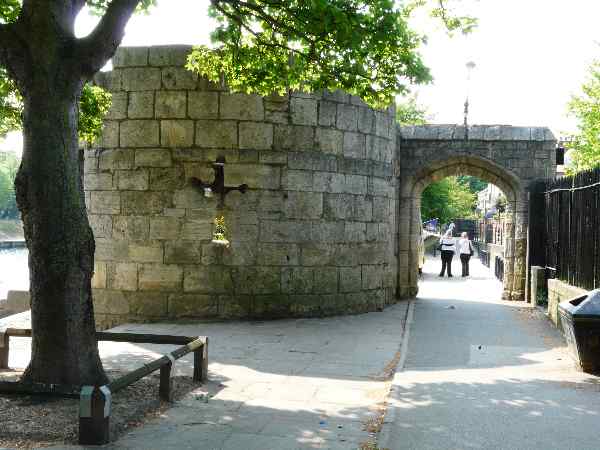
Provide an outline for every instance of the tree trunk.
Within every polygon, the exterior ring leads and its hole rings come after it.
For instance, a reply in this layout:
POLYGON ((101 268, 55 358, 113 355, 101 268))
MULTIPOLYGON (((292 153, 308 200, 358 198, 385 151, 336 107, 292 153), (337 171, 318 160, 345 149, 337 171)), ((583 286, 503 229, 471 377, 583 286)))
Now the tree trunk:
POLYGON ((65 82, 67 75, 39 73, 41 80, 33 79, 24 95, 24 145, 23 158, 16 182, 17 202, 23 218, 25 237, 29 251, 30 286, 32 318, 32 359, 23 377, 24 381, 77 385, 99 385, 107 381, 98 353, 91 293, 91 281, 95 248, 93 234, 88 222, 79 169, 77 127, 78 100, 83 81, 65 82))

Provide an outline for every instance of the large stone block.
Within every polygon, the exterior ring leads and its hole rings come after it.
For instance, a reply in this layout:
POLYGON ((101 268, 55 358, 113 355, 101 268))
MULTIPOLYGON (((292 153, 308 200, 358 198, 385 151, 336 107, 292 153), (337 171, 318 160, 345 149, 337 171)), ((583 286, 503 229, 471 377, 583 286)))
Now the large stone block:
POLYGON ((281 289, 280 282, 280 267, 238 267, 234 273, 234 278, 236 293, 247 294, 274 294, 279 293, 281 289))
POLYGON ((338 269, 335 267, 321 267, 314 271, 314 281, 313 292, 318 294, 327 293, 338 293, 338 269))
POLYGON ((198 82, 198 75, 182 67, 169 67, 162 69, 162 84, 165 89, 176 90, 192 90, 196 89, 198 82))
POLYGON ((287 190, 310 191, 313 189, 313 172, 309 171, 301 170, 284 170, 282 177, 282 188, 287 190))
POLYGON ((99 170, 102 171, 120 169, 132 169, 134 166, 134 149, 105 149, 101 151, 99 158, 99 170))
POLYGON ((167 194, 169 193, 157 192, 123 191, 121 195, 122 212, 126 215, 152 215, 161 213, 163 209, 171 207, 171 196, 167 194))
POLYGON ((346 242, 364 242, 366 239, 366 222, 345 222, 345 238, 346 242))
POLYGON ((383 267, 379 265, 362 265, 362 288, 366 290, 374 289, 378 289, 382 287, 383 273, 383 267))
POLYGON ((328 101, 319 101, 319 110, 318 125, 325 127, 335 127, 336 121, 337 103, 328 101))
POLYGON ((127 118, 127 114, 128 96, 127 92, 116 92, 112 94, 112 101, 111 106, 108 112, 105 117, 106 119, 115 120, 123 119, 127 118))
POLYGON ((115 216, 112 221, 112 235, 113 239, 117 240, 140 241, 144 241, 148 239, 150 217, 144 216, 115 216))
POLYGON ((340 155, 343 153, 344 143, 344 132, 334 129, 316 128, 316 138, 315 136, 316 147, 324 153, 336 155, 340 155))
POLYGON ((310 229, 309 222, 297 221, 281 221, 265 220, 261 222, 260 235, 260 242, 280 242, 297 243, 310 241, 310 229))
POLYGON ((219 304, 218 297, 212 295, 196 294, 173 294, 169 296, 168 305, 168 316, 175 319, 190 318, 213 318, 218 316, 219 312, 219 304))
POLYGON ((145 290, 168 291, 180 291, 182 286, 183 270, 180 266, 175 265, 153 264, 141 264, 139 267, 139 290, 145 290))
POLYGON ((188 116, 193 119, 214 119, 218 118, 219 106, 219 94, 216 92, 188 92, 188 116))
POLYGON ((181 239, 186 240, 210 240, 212 237, 212 224, 202 220, 198 220, 190 219, 186 218, 183 224, 181 235, 181 239))
POLYGON ((88 214, 88 219, 91 227, 96 238, 110 238, 112 235, 112 215, 96 214, 88 214))
POLYGON ((91 204, 90 211, 95 214, 119 214, 121 210, 121 201, 119 193, 114 191, 93 191, 91 194, 91 204))
POLYGON ((273 147, 274 149, 281 150, 309 151, 314 149, 314 128, 309 126, 293 125, 282 124, 274 126, 273 147))
POLYGON ((164 318, 167 314, 167 307, 168 295, 155 292, 132 292, 125 295, 129 304, 129 310, 130 314, 140 317, 147 318, 164 318))
POLYGON ((299 125, 317 125, 317 102, 315 99, 299 98, 293 97, 290 101, 290 115, 293 123, 299 125))
POLYGON ((344 174, 342 174, 331 172, 315 172, 313 175, 313 186, 314 190, 318 192, 335 193, 340 193, 345 192, 346 186, 346 179, 344 174))
POLYGON ((281 270, 281 289, 282 293, 294 294, 309 293, 313 292, 314 278, 314 271, 312 268, 302 267, 288 267, 281 270))
POLYGON ((165 245, 164 262, 168 264, 200 264, 202 257, 202 243, 195 241, 188 241, 179 240, 175 241, 167 241, 165 245))
POLYGON ((84 180, 84 186, 87 191, 114 190, 113 181, 113 177, 112 173, 90 173, 85 175, 84 180))
POLYGON ((112 59, 113 68, 131 67, 146 66, 148 63, 148 47, 118 47, 112 59))
POLYGON ((182 219, 177 217, 150 217, 149 239, 153 239, 174 240, 180 237, 182 226, 182 219))
POLYGON ((238 129, 237 122, 233 121, 220 121, 198 120, 196 126, 196 145, 205 148, 220 148, 224 149, 237 148, 238 144, 238 129))
POLYGON ((311 226, 311 236, 313 241, 318 242, 328 242, 332 243, 344 241, 344 222, 342 221, 327 222, 321 221, 314 221, 311 226))
MULTIPOLYGON (((196 266, 188 266, 184 272, 184 291, 209 294, 223 294, 232 293, 234 284, 232 280, 232 275, 229 269, 222 266, 206 266, 202 267, 196 266)), ((236 287, 238 286, 236 282, 236 287)))
POLYGON ((375 117, 374 111, 369 108, 359 108, 358 113, 358 131, 362 133, 371 133, 374 131, 375 117))
POLYGON ((273 125, 264 123, 254 122, 241 122, 239 125, 239 145, 240 149, 271 149, 273 146, 273 125))
POLYGON ((97 261, 128 261, 128 247, 126 241, 116 241, 111 239, 101 238, 95 238, 96 247, 95 252, 95 257, 97 261))
POLYGON ((94 270, 92 278, 91 283, 93 289, 105 289, 107 286, 107 265, 105 262, 95 261, 94 264, 94 270))
POLYGON ((345 157, 349 158, 353 158, 364 159, 366 156, 365 141, 365 137, 363 134, 351 132, 345 132, 343 140, 343 153, 345 157))
POLYGON ((138 169, 136 170, 120 170, 117 172, 118 186, 119 190, 123 191, 128 190, 138 190, 142 191, 148 189, 149 181, 148 171, 145 169, 138 169))
MULTIPOLYGON (((279 189, 280 185, 280 168, 275 166, 248 164, 227 164, 225 174, 225 184, 234 186, 242 184, 247 184, 252 189, 279 189)), ((246 195, 242 200, 246 200, 247 194, 246 195)))
POLYGON ((220 115, 222 119, 247 120, 261 121, 264 120, 264 111, 263 100, 261 96, 235 93, 236 94, 223 93, 220 97, 220 115))
POLYGON ((346 192, 354 194, 367 194, 367 177, 360 175, 353 175, 347 174, 346 177, 345 186, 346 192))
POLYGON ((156 93, 155 104, 155 118, 168 118, 173 119, 186 117, 187 101, 187 93, 184 91, 159 91, 156 93))
POLYGON ((222 263, 227 266, 253 266, 256 264, 257 254, 256 241, 251 241, 237 240, 237 239, 232 242, 228 248, 224 249, 222 259, 222 263))
POLYGON ((164 46, 152 46, 149 50, 149 64, 152 66, 162 67, 163 66, 172 66, 181 67, 185 66, 187 62, 187 58, 193 47, 186 45, 166 45, 164 46))
POLYGON ((155 147, 159 146, 159 122, 152 120, 128 120, 120 123, 120 147, 155 147))
POLYGON ((150 169, 150 174, 149 189, 156 191, 174 191, 183 188, 186 183, 186 179, 184 175, 184 169, 180 166, 169 168, 154 168, 150 169))
POLYGON ((303 192, 292 191, 287 193, 287 198, 284 205, 284 211, 286 218, 295 219, 316 219, 321 217, 323 209, 323 196, 321 193, 303 192))
POLYGON ((339 104, 337 107, 337 118, 336 127, 342 130, 351 131, 357 131, 358 125, 358 108, 355 106, 347 104, 339 104))
POLYGON ((92 293, 93 295, 94 313, 107 314, 124 315, 129 313, 129 303, 125 297, 125 294, 121 291, 115 291, 103 289, 94 289, 92 293))
POLYGON ((112 148, 119 147, 119 122, 115 121, 107 121, 109 120, 103 122, 101 141, 101 146, 104 148, 112 148))
POLYGON ((121 84, 124 91, 149 91, 160 90, 161 86, 161 73, 160 69, 147 67, 145 68, 129 68, 121 70, 121 84))
POLYGON ((108 287, 111 289, 117 289, 125 291, 136 291, 138 286, 138 268, 136 263, 117 263, 109 266, 108 275, 108 287))
POLYGON ((128 103, 128 117, 131 119, 137 119, 154 118, 154 91, 141 91, 139 92, 129 92, 128 103))
POLYGON ((189 147, 193 145, 194 139, 194 122, 190 120, 161 120, 161 146, 166 147, 189 147))
POLYGON ((142 167, 170 167, 172 164, 171 152, 168 150, 157 148, 159 149, 139 149, 135 151, 135 166, 142 167))
POLYGON ((160 242, 141 242, 129 243, 128 250, 129 260, 140 263, 162 263, 164 256, 163 248, 160 242))
POLYGON ((300 253, 299 248, 296 244, 268 243, 263 243, 258 245, 257 264, 265 266, 293 266, 299 264, 299 257, 300 253))
POLYGON ((361 269, 360 265, 356 267, 339 267, 339 288, 340 292, 359 292, 362 288, 361 269))

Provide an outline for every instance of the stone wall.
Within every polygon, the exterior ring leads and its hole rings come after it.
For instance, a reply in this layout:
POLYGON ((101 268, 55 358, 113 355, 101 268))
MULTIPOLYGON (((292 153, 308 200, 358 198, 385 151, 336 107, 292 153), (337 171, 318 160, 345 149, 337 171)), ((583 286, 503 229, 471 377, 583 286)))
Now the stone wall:
POLYGON ((393 175, 396 132, 393 110, 372 111, 363 102, 340 91, 317 94, 294 93, 266 98, 233 93, 194 75, 183 68, 189 47, 120 48, 113 61, 114 70, 98 80, 113 93, 113 104, 105 124, 101 148, 85 151, 85 189, 89 216, 96 238, 96 262, 93 282, 95 311, 100 328, 123 322, 190 318, 228 319, 316 316, 377 310, 394 301, 397 271, 393 239, 396 228, 396 180, 393 175), (230 186, 247 183, 248 193, 231 192, 226 198, 226 210, 216 211, 216 198, 207 198, 190 185, 191 176, 213 182, 211 163, 220 155, 226 156, 225 183, 230 186), (226 218, 231 244, 228 248, 211 243, 214 217, 223 214, 226 218))
POLYGON ((563 301, 571 299, 588 293, 588 291, 584 289, 570 285, 557 279, 547 279, 548 289, 548 315, 551 320, 558 328, 562 330, 558 310, 558 304, 563 301))
POLYGON ((525 296, 528 213, 528 190, 535 181, 548 177, 553 178, 555 173, 555 160, 554 156, 556 141, 549 129, 541 127, 520 127, 504 125, 469 126, 467 131, 464 126, 450 125, 426 125, 410 127, 400 127, 397 142, 397 154, 402 163, 400 167, 400 182, 398 199, 399 283, 399 293, 403 298, 416 295, 418 279, 416 268, 416 245, 421 229, 420 204, 422 191, 430 184, 448 176, 471 175, 492 183, 499 187, 507 197, 507 221, 505 227, 504 267, 505 271, 503 299, 523 300, 525 296))

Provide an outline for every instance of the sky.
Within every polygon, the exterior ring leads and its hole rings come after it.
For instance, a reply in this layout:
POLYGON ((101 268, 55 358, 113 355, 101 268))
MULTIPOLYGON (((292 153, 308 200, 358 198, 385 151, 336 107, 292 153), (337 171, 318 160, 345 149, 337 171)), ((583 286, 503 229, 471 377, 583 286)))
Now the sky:
MULTIPOLYGON (((421 51, 425 62, 431 70, 434 80, 433 84, 414 88, 419 102, 426 107, 433 123, 463 123, 463 105, 468 92, 470 103, 469 124, 505 124, 531 126, 548 126, 558 135, 567 134, 575 130, 576 122, 567 115, 566 106, 571 96, 577 93, 586 76, 586 69, 595 56, 600 57, 600 28, 597 24, 600 13, 600 0, 461 0, 468 13, 479 18, 479 27, 470 35, 449 37, 441 28, 419 18, 413 23, 428 34, 428 41, 421 51), (475 63, 468 86, 466 64, 469 60, 475 63)), ((209 0, 158 0, 159 4, 150 14, 131 18, 122 45, 131 46, 169 44, 207 44, 214 24, 206 13, 209 0)), ((78 18, 76 28, 78 36, 84 36, 92 30, 98 19, 83 11, 78 18)), ((20 152, 21 142, 20 135, 14 134, 0 144, 0 149, 8 149, 20 152)))

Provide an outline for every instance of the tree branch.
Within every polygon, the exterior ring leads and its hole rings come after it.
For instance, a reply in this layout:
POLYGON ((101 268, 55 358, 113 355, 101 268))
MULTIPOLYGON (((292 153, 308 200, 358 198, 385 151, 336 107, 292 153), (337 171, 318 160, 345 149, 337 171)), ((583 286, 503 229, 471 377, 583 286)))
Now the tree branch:
POLYGON ((10 23, 8 24, 0 24, 0 66, 6 68, 9 74, 14 77, 20 74, 20 69, 23 63, 22 58, 25 48, 23 43, 17 32, 17 23, 10 23))
POLYGON ((83 75, 90 78, 103 67, 106 62, 111 58, 122 40, 125 32, 125 26, 141 0, 113 0, 107 8, 106 12, 92 33, 88 36, 79 40, 77 45, 78 49, 77 54, 80 62, 83 75))

